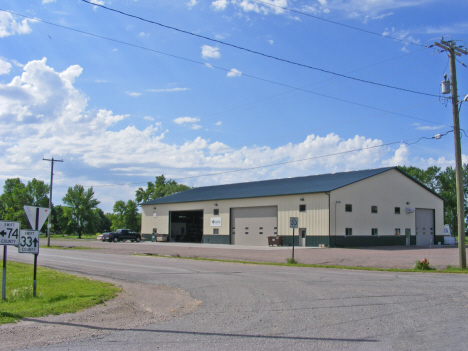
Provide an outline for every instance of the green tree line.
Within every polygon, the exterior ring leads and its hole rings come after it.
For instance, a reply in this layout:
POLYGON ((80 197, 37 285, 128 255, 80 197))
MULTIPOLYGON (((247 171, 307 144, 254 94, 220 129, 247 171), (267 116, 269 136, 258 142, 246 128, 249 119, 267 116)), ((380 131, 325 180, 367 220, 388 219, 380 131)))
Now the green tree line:
MULTIPOLYGON (((93 187, 87 189, 82 185, 78 184, 69 188, 62 200, 63 205, 52 206, 51 233, 77 235, 81 238, 85 234, 95 234, 125 228, 139 233, 141 226, 141 214, 138 207, 140 203, 178 192, 190 189, 190 187, 178 183, 161 175, 156 177, 155 182, 148 182, 146 190, 140 187, 135 194, 135 200, 117 200, 113 207, 113 212, 105 213, 98 207, 100 201, 96 199, 93 187)), ((49 207, 49 200, 50 186, 40 180, 33 179, 25 184, 18 178, 6 179, 3 189, 3 193, 0 196, 0 220, 17 221, 21 223, 21 228, 31 228, 22 206, 28 206, 49 207)), ((46 232, 46 222, 40 231, 46 232)))

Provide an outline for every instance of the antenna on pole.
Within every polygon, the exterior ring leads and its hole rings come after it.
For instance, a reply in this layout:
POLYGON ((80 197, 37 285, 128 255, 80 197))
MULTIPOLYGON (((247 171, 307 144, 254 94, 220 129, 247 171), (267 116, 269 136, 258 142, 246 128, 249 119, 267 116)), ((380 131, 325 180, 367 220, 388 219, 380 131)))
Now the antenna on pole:
POLYGON ((53 174, 54 162, 63 162, 63 160, 57 160, 52 157, 52 159, 47 159, 43 158, 43 160, 52 162, 51 163, 51 176, 50 189, 49 204, 49 208, 50 214, 48 218, 47 233, 48 242, 47 246, 50 247, 50 234, 51 222, 52 212, 51 214, 52 208, 51 210, 52 202, 52 196, 53 178, 53 174))

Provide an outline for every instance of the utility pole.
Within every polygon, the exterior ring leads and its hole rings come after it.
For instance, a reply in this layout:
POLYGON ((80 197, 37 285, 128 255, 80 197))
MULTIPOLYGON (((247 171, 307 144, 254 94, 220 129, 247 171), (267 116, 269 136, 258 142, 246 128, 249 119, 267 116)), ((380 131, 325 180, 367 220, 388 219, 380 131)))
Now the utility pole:
POLYGON ((63 160, 55 160, 52 156, 52 159, 47 159, 43 158, 43 160, 52 162, 51 163, 51 178, 50 187, 49 206, 49 212, 50 214, 48 218, 47 232, 47 236, 48 240, 47 246, 50 247, 50 237, 51 219, 52 215, 51 211, 52 201, 52 196, 53 178, 53 174, 54 162, 63 162, 63 160))
POLYGON ((463 167, 461 153, 461 138, 460 134, 458 96, 456 70, 456 56, 468 55, 468 51, 457 47, 455 41, 446 41, 442 38, 440 43, 436 42, 433 44, 447 51, 450 61, 450 73, 452 97, 453 124, 454 132, 455 153, 456 167, 456 179, 458 232, 459 264, 460 268, 466 268, 465 226, 464 199, 463 174, 462 175, 463 167))

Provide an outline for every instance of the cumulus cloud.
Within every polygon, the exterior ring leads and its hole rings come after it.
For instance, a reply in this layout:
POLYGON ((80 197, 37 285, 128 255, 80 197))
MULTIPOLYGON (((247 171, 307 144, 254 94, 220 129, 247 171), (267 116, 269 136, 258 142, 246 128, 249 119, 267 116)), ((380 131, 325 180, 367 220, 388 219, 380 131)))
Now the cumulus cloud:
POLYGON ((12 67, 10 63, 0 58, 0 75, 4 74, 8 74, 10 72, 11 68, 12 67))
POLYGON ((212 6, 215 10, 220 11, 224 10, 227 6, 228 2, 227 0, 217 0, 212 2, 212 6))
POLYGON ((137 35, 140 37, 149 37, 149 34, 144 32, 141 32, 137 35))
POLYGON ((206 45, 204 45, 201 47, 202 51, 202 57, 206 59, 209 58, 219 59, 221 56, 220 52, 218 47, 213 47, 206 45))
POLYGON ((195 123, 200 121, 200 119, 199 118, 191 117, 181 117, 174 119, 174 121, 177 124, 182 125, 180 124, 195 123))
POLYGON ((42 3, 45 4, 49 3, 56 2, 56 0, 43 0, 42 3))
POLYGON ((219 121, 214 124, 217 126, 221 126, 222 125, 222 121, 219 121))
POLYGON ((0 12, 0 38, 9 36, 17 34, 21 35, 22 34, 26 34, 30 33, 32 29, 29 27, 28 22, 34 22, 27 19, 22 20, 21 22, 17 22, 10 13, 4 12, 0 12))
POLYGON ((243 11, 248 12, 253 12, 266 15, 269 14, 281 14, 285 12, 281 7, 288 7, 288 0, 265 0, 261 3, 250 0, 233 0, 233 4, 239 6, 243 11), (269 3, 273 6, 268 6, 269 3))
POLYGON ((238 70, 233 68, 234 69, 232 69, 227 73, 227 77, 238 77, 242 75, 242 72, 238 70))
POLYGON ((150 116, 144 116, 143 120, 144 119, 145 120, 152 121, 156 120, 152 117, 150 116))

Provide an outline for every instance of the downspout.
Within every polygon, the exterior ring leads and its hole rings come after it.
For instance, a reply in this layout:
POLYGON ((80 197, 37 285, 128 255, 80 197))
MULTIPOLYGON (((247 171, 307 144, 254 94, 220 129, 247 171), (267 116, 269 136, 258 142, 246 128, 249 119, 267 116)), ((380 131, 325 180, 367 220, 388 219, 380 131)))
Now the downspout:
POLYGON ((328 195, 328 202, 329 212, 328 210, 329 216, 329 225, 328 242, 328 246, 330 249, 330 238, 331 226, 331 222, 330 205, 330 192, 325 192, 326 195, 328 195))

